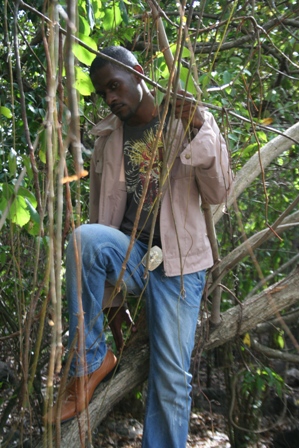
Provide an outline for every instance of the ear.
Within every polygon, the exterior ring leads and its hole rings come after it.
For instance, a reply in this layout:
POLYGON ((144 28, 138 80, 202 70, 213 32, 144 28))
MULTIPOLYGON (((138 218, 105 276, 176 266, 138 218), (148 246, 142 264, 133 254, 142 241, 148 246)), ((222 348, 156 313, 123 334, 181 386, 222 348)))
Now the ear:
MULTIPOLYGON (((140 65, 136 65, 133 67, 135 71, 137 71, 143 75, 144 73, 143 69, 140 65)), ((138 75, 134 73, 135 78, 136 78, 138 82, 139 84, 142 80, 138 75)))

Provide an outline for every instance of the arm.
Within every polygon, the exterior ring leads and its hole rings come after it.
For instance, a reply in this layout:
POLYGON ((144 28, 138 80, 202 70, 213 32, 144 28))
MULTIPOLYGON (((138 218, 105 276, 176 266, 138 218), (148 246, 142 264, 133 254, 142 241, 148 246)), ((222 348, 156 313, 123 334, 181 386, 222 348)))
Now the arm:
MULTIPOLYGON (((195 168, 195 174, 202 198, 207 202, 211 204, 217 204, 225 201, 232 185, 232 170, 231 172, 229 157, 225 141, 213 116, 210 112, 202 109, 190 102, 179 99, 176 103, 175 111, 177 117, 182 116, 180 117, 188 121, 192 130, 195 135, 189 144, 187 144, 180 156, 183 164, 191 166, 195 168)), ((190 93, 185 95, 191 97, 190 93)), ((178 93, 183 94, 183 92, 178 93)))

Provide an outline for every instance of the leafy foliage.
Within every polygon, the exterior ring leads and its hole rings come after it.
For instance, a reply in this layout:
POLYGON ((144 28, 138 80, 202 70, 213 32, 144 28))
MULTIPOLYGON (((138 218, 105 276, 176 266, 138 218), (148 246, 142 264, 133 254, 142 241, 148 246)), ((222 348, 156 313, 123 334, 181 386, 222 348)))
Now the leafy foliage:
MULTIPOLYGON (((148 83, 160 99, 170 80, 148 4, 140 1, 78 0, 75 20, 70 29, 76 37, 68 54, 66 46, 70 12, 68 2, 51 2, 46 10, 42 0, 33 3, 1 3, 0 92, 0 148, 2 167, 0 174, 0 258, 1 280, 0 305, 1 337, 10 363, 18 374, 21 393, 12 397, 16 409, 21 409, 24 417, 34 399, 40 403, 35 419, 42 413, 44 397, 41 393, 41 378, 51 354, 59 371, 60 321, 64 332, 68 330, 65 310, 63 276, 64 271, 63 256, 68 235, 76 225, 88 221, 88 177, 78 178, 75 144, 69 124, 75 116, 84 169, 88 171, 93 142, 89 132, 94 124, 107 114, 105 106, 95 94, 88 73, 89 67, 97 51, 108 45, 124 45, 135 53, 148 76, 148 83), (74 84, 69 88, 66 67, 70 56, 75 57, 74 84), (78 109, 78 120, 71 104, 71 88, 76 90, 78 109), (67 181, 73 174, 77 180, 67 181)), ((162 1, 160 6, 164 13, 164 24, 172 52, 180 57, 177 67, 183 87, 199 98, 198 84, 202 91, 201 98, 211 109, 221 126, 230 150, 233 168, 237 173, 251 157, 276 136, 299 121, 298 8, 296 0, 275 3, 266 1, 246 2, 238 0, 231 2, 209 0, 178 5, 175 1, 162 1)), ((288 150, 282 153, 240 197, 236 208, 228 213, 216 228, 222 256, 228 254, 245 239, 273 224, 298 195, 298 143, 292 142, 288 150)), ((288 273, 292 266, 278 270, 298 253, 298 227, 292 227, 279 238, 275 235, 255 251, 255 259, 249 256, 241 261, 225 277, 226 290, 223 294, 222 311, 247 298, 254 286, 262 290, 264 277, 270 276, 273 282, 288 273)), ((254 374, 255 387, 261 389, 276 377, 267 366, 254 374)), ((243 382, 245 395, 253 386, 248 378, 243 382)), ((51 385, 55 374, 53 365, 47 373, 51 385)), ((46 395, 50 402, 52 394, 50 386, 46 395)), ((0 427, 6 424, 5 412, 0 427)))

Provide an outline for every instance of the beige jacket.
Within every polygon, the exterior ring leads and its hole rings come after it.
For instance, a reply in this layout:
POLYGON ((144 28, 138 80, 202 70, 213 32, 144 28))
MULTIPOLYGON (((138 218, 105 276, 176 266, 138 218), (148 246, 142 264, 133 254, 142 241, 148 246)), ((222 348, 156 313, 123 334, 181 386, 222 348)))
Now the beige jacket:
MULTIPOLYGON (((181 121, 175 119, 169 123, 165 146, 170 149, 165 161, 166 173, 162 182, 163 188, 163 194, 161 204, 160 227, 165 275, 170 276, 191 273, 211 267, 213 263, 211 248, 207 235, 204 217, 200 205, 202 196, 209 204, 217 204, 225 202, 232 183, 232 176, 227 149, 223 138, 212 114, 204 110, 205 123, 189 144, 185 137, 181 121)), ((123 154, 123 124, 115 115, 109 115, 93 128, 92 132, 97 138, 91 164, 90 181, 90 222, 102 224, 119 228, 123 218, 126 204, 126 189, 123 154)))

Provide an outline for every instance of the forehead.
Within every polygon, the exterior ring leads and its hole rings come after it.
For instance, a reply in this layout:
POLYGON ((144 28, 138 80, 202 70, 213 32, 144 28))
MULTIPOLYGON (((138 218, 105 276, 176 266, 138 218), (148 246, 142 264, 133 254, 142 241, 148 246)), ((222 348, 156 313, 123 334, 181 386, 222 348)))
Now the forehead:
POLYGON ((129 78, 131 74, 127 71, 120 68, 112 64, 108 64, 103 67, 97 70, 92 74, 91 79, 96 90, 96 91, 103 90, 108 87, 110 83, 116 80, 124 82, 129 78))

